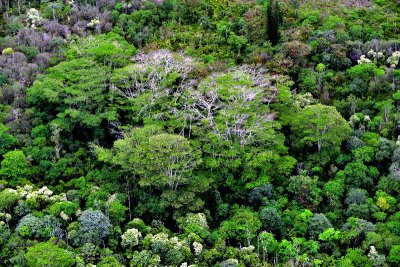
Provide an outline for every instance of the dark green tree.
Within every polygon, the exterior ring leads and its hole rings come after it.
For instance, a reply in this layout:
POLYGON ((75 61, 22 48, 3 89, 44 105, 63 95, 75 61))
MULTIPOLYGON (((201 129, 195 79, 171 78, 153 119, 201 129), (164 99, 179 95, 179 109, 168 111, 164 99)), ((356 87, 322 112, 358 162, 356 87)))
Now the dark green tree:
POLYGON ((282 19, 282 14, 280 8, 279 2, 274 0, 271 0, 268 5, 267 13, 268 21, 268 37, 271 42, 273 45, 277 45, 279 41, 279 29, 282 19))
POLYGON ((282 221, 281 216, 276 208, 272 207, 265 207, 263 208, 262 208, 259 214, 259 217, 261 221, 263 226, 268 232, 275 233, 279 233, 281 229, 282 225, 282 221))
POLYGON ((310 235, 314 237, 318 237, 319 234, 332 227, 332 225, 328 218, 324 215, 326 214, 318 213, 320 214, 315 214, 311 219, 309 225, 309 231, 310 235))

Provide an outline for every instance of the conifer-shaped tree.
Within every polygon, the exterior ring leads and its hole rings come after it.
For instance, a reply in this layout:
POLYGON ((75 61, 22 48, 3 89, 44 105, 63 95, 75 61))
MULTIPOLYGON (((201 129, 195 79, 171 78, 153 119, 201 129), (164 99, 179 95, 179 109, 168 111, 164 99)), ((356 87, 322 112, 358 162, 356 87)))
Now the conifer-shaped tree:
POLYGON ((267 13, 268 23, 268 35, 270 42, 271 40, 272 45, 274 45, 278 44, 279 38, 279 27, 281 23, 282 19, 282 16, 279 4, 279 2, 274 0, 271 0, 268 5, 267 13))

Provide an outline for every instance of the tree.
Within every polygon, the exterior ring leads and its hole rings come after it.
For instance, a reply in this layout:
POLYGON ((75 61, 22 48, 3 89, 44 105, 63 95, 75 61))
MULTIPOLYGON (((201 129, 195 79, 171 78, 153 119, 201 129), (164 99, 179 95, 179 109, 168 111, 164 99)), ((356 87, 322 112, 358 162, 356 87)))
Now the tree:
POLYGON ((373 213, 379 211, 378 207, 374 205, 374 204, 372 199, 367 199, 367 193, 365 190, 357 189, 350 189, 347 196, 344 202, 348 205, 348 209, 346 211, 346 215, 349 217, 355 217, 365 219, 369 219, 372 213, 374 216, 378 216, 383 214, 375 214, 373 213))
MULTIPOLYGON (((170 103, 171 98, 176 98, 176 94, 188 89, 193 84, 192 74, 200 63, 189 57, 180 54, 171 52, 167 50, 157 50, 147 54, 141 53, 134 57, 134 63, 115 70, 111 78, 111 81, 118 93, 129 100, 133 104, 138 105, 137 110, 142 116, 146 117, 157 116, 154 112, 160 113, 163 112, 169 113, 171 110, 163 110, 170 107, 169 105, 165 107, 165 102, 170 103), (157 110, 152 109, 157 106, 157 110)), ((132 114, 132 116, 137 116, 137 114, 132 114)))
POLYGON ((349 58, 347 56, 348 50, 347 52, 347 48, 340 44, 333 44, 323 53, 322 58, 323 62, 331 69, 336 70, 345 69, 350 66, 351 66, 351 62, 349 58))
POLYGON ((322 199, 321 195, 321 190, 318 186, 318 177, 310 177, 304 173, 298 174, 300 175, 290 177, 289 182, 287 189, 293 195, 295 200, 301 205, 306 208, 313 210, 315 210, 322 199))
POLYGON ((284 261, 286 261, 293 260, 296 256, 296 248, 293 243, 285 239, 284 239, 279 243, 278 252, 279 254, 284 261))
POLYGON ((391 248, 390 253, 388 258, 388 262, 392 263, 394 265, 392 266, 399 265, 400 263, 400 245, 396 245, 391 248))
POLYGON ((227 41, 230 46, 231 51, 235 53, 236 55, 236 57, 240 57, 241 53, 243 53, 244 48, 245 49, 248 42, 248 40, 243 36, 239 36, 235 34, 231 33, 231 34, 228 40, 227 41))
POLYGON ((79 229, 77 235, 77 243, 84 244, 84 243, 101 244, 102 240, 109 235, 111 226, 112 226, 108 218, 101 211, 95 210, 85 210, 78 219, 79 223, 79 229))
POLYGON ((142 143, 139 149, 140 156, 137 163, 142 168, 138 169, 139 173, 143 178, 138 182, 143 186, 149 186, 153 185, 162 188, 167 185, 172 191, 177 191, 178 186, 186 184, 192 175, 192 173, 199 161, 199 154, 191 148, 189 141, 182 136, 163 133, 161 134, 150 136, 147 142, 142 143))
POLYGON ((190 179, 194 170, 199 163, 200 158, 198 151, 193 150, 188 140, 182 136, 178 135, 163 133, 157 126, 149 126, 147 127, 133 129, 126 134, 124 139, 117 140, 114 144, 113 150, 109 151, 97 147, 97 153, 100 160, 105 160, 119 165, 124 169, 135 175, 140 175, 139 184, 143 186, 155 186, 162 189, 166 187, 176 192, 180 186, 190 183, 190 179))
POLYGON ((4 189, 4 190, 0 192, 0 211, 2 211, 4 212, 8 210, 12 207, 13 207, 16 202, 20 199, 20 196, 18 195, 19 194, 8 189, 4 189))
POLYGON ((340 236, 341 232, 336 230, 335 229, 331 227, 331 228, 326 229, 318 235, 318 239, 322 241, 332 242, 336 241, 340 239, 340 236))
POLYGON ((268 262, 268 255, 272 255, 277 251, 278 247, 278 243, 273 234, 265 231, 262 231, 258 236, 258 242, 260 247, 263 254, 263 257, 262 257, 265 262, 268 262))
POLYGON ((248 199, 250 203, 253 203, 258 204, 261 202, 262 202, 266 201, 272 197, 273 190, 273 186, 270 184, 263 184, 259 186, 252 189, 248 196, 248 199))
POLYGON ((259 213, 259 217, 262 223, 264 229, 269 232, 274 233, 280 233, 280 232, 282 225, 282 221, 281 216, 276 208, 270 207, 263 207, 259 213))
POLYGON ((204 202, 196 195, 208 189, 209 183, 209 179, 203 176, 199 176, 195 174, 195 170, 201 162, 199 150, 194 150, 191 145, 188 139, 180 135, 164 133, 159 126, 150 125, 142 128, 135 128, 126 133, 124 138, 116 141, 112 149, 109 150, 97 147, 95 149, 99 159, 120 166, 123 171, 131 174, 130 182, 137 183, 144 188, 156 188, 162 191, 162 200, 160 204, 165 207, 172 206, 177 210, 181 210, 187 208, 193 211, 201 208, 204 202))
POLYGON ((336 180, 331 180, 324 184, 323 191, 327 198, 328 198, 329 206, 333 207, 334 208, 340 208, 342 204, 341 199, 345 191, 345 187, 344 180, 342 179, 334 179, 336 180))
MULTIPOLYGON (((14 136, 10 134, 7 128, 7 127, 0 123, 0 156, 1 156, 16 146, 18 142, 17 140, 14 136)), ((1 76, 0 78, 0 87, 1 85, 1 76)))
POLYGON ((347 196, 345 200, 345 202, 347 205, 356 204, 365 204, 367 200, 367 191, 360 189, 354 189, 354 188, 349 190, 347 196))
POLYGON ((100 125, 105 122, 115 122, 117 118, 116 110, 111 106, 109 101, 112 97, 112 93, 108 89, 107 83, 110 71, 110 67, 102 65, 89 58, 81 58, 63 62, 49 69, 47 74, 38 78, 32 86, 27 89, 27 102, 34 107, 36 119, 43 124, 49 123, 57 125, 61 131, 72 132, 77 136, 85 140, 104 135, 104 129, 100 125))
POLYGON ((28 248, 27 252, 25 256, 27 266, 32 267, 41 267, 45 266, 50 267, 71 267, 75 265, 75 260, 72 253, 52 244, 50 241, 46 243, 40 243, 28 248))
POLYGON ((113 32, 105 34, 97 35, 87 38, 79 40, 79 45, 71 45, 69 49, 66 54, 67 58, 71 60, 82 57, 87 58, 92 58, 98 62, 105 65, 109 65, 113 67, 120 67, 126 65, 131 57, 135 54, 136 50, 133 46, 128 43, 124 38, 113 32))
POLYGON ((110 218, 113 223, 120 223, 124 221, 125 219, 125 214, 128 209, 127 207, 122 204, 118 201, 112 201, 107 207, 107 211, 110 218))
POLYGON ((367 221, 362 219, 351 217, 350 216, 347 221, 342 227, 341 242, 348 245, 350 244, 359 245, 361 241, 365 238, 368 233, 373 232, 376 230, 376 226, 370 222, 367 221))
POLYGON ((141 267, 153 266, 157 266, 159 265, 161 260, 159 255, 151 253, 151 252, 147 250, 143 250, 141 251, 134 251, 133 256, 132 254, 131 259, 130 266, 141 267))
POLYGON ((315 147, 318 153, 317 157, 322 164, 327 162, 330 158, 339 152, 341 143, 350 136, 351 130, 349 125, 346 121, 334 107, 322 105, 321 104, 307 106, 298 112, 298 114, 292 119, 291 124, 295 141, 294 146, 300 149, 309 149, 315 147))
POLYGON ((102 267, 123 267, 123 265, 114 257, 112 256, 108 256, 101 259, 101 261, 95 266, 102 267))
POLYGON ((207 175, 219 180, 224 176, 224 183, 237 192, 243 193, 242 187, 251 189, 267 182, 271 179, 288 175, 295 164, 295 159, 287 155, 287 149, 284 145, 284 136, 278 132, 281 126, 276 119, 272 106, 279 102, 289 93, 282 77, 274 77, 264 68, 255 68, 247 66, 231 68, 228 72, 209 75, 200 82, 197 89, 189 90, 183 115, 178 114, 186 119, 184 131, 197 136, 202 141, 200 149, 203 153, 203 161, 208 171, 207 175))
POLYGON ((142 236, 140 232, 136 229, 134 228, 130 228, 132 229, 128 229, 121 237, 122 241, 121 240, 121 245, 124 247, 130 247, 130 248, 138 245, 142 236))
POLYGON ((394 208, 396 204, 396 198, 395 198, 387 193, 380 190, 378 190, 375 197, 376 199, 376 204, 382 211, 387 212, 392 212, 395 210, 394 208))
POLYGON ((262 224, 258 217, 258 214, 247 208, 238 208, 230 219, 223 222, 222 223, 219 229, 223 238, 232 239, 237 241, 242 244, 242 243, 246 244, 250 247, 252 239, 256 236, 257 231, 260 229, 262 224))
POLYGON ((20 236, 34 238, 38 239, 43 238, 48 238, 53 236, 54 232, 57 227, 57 224, 59 224, 59 220, 55 217, 51 215, 46 215, 42 217, 37 217, 32 214, 27 214, 20 220, 15 230, 20 236))
POLYGON ((63 218, 69 218, 76 212, 79 207, 79 204, 75 202, 68 201, 65 201, 61 202, 57 202, 50 206, 49 208, 49 212, 55 216, 60 216, 63 218))
POLYGON ((346 255, 339 261, 337 266, 341 267, 350 266, 360 266, 371 267, 373 266, 371 260, 367 256, 363 255, 364 252, 359 248, 352 248, 348 250, 346 255))
POLYGON ((4 158, 2 162, 1 161, 0 177, 7 180, 12 186, 26 184, 28 179, 32 176, 32 171, 26 158, 23 152, 19 150, 11 151, 3 155, 4 158))
POLYGON ((307 57, 310 53, 312 49, 311 48, 310 46, 303 43, 299 41, 292 41, 290 42, 286 42, 282 44, 282 51, 285 56, 286 57, 292 60, 295 65, 304 66, 304 65, 307 61, 307 57))
POLYGON ((277 45, 279 41, 279 28, 282 20, 282 16, 279 4, 279 2, 274 0, 270 0, 268 6, 267 12, 268 24, 268 37, 271 42, 273 45, 277 45))
POLYGON ((319 234, 332 227, 332 225, 328 218, 323 214, 319 213, 321 214, 315 214, 311 219, 309 225, 309 231, 311 236, 315 238, 318 237, 319 234))
POLYGON ((282 227, 282 228, 287 236, 295 236, 302 237, 306 236, 310 219, 312 218, 314 214, 308 209, 297 209, 297 206, 296 209, 286 209, 283 213, 283 217, 284 227, 282 227))
POLYGON ((221 267, 240 267, 239 262, 239 260, 232 258, 225 260, 218 264, 221 267))
POLYGON ((355 188, 360 188, 371 189, 374 184, 374 179, 379 176, 379 172, 376 167, 372 166, 367 166, 359 161, 354 161, 356 162, 351 162, 347 164, 345 168, 337 173, 336 176, 337 179, 343 179, 348 186, 355 188))

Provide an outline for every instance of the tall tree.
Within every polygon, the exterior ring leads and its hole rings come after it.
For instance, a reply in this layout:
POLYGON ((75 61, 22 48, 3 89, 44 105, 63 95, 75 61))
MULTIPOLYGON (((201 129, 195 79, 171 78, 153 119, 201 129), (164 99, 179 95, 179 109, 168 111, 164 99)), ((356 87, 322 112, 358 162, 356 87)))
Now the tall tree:
POLYGON ((350 136, 351 130, 349 125, 346 121, 334 107, 327 106, 320 104, 305 106, 292 120, 292 128, 296 142, 295 146, 300 148, 311 147, 315 147, 317 151, 317 160, 321 163, 325 162, 339 151, 341 143, 350 136))
POLYGON ((282 19, 282 14, 280 8, 279 2, 274 0, 271 0, 268 5, 267 13, 268 21, 268 35, 269 39, 273 45, 277 45, 279 41, 279 27, 281 23, 282 19))
POLYGON ((65 250, 54 245, 50 242, 46 243, 39 243, 31 247, 29 247, 25 256, 27 266, 33 267, 46 266, 50 266, 69 267, 75 265, 75 260, 72 253, 65 250))
POLYGON ((135 128, 125 134, 125 138, 117 140, 111 150, 97 147, 95 149, 99 159, 120 166, 122 170, 132 174, 135 179, 131 182, 137 183, 144 188, 156 188, 162 191, 162 205, 178 208, 185 206, 194 211, 203 205, 203 201, 196 197, 196 194, 207 190, 209 181, 202 176, 195 175, 194 170, 201 163, 200 152, 192 148, 189 140, 180 135, 164 133, 159 127, 150 125, 143 128, 135 128))

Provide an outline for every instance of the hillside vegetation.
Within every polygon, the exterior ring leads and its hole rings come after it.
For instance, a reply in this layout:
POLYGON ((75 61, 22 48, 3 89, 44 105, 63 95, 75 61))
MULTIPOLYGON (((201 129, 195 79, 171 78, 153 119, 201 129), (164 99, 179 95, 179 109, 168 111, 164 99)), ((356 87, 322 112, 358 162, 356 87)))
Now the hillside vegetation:
POLYGON ((394 0, 316 0, 57 0, 0 0, 0 266, 33 267, 119 267, 281 267, 285 266, 394 267, 400 265, 400 1, 394 0))

